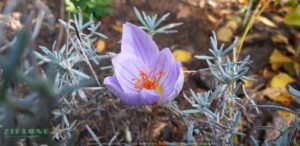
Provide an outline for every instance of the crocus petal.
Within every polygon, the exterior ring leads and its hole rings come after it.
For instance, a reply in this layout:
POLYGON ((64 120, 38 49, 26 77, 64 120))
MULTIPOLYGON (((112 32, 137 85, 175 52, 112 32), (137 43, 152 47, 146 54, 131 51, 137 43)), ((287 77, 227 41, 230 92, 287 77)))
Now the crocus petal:
POLYGON ((140 103, 142 103, 144 105, 154 104, 160 97, 160 95, 154 90, 142 89, 140 95, 140 103))
POLYGON ((169 48, 166 48, 161 51, 157 60, 150 64, 153 66, 151 67, 154 71, 156 67, 156 71, 163 71, 163 76, 161 79, 159 84, 163 90, 163 96, 165 97, 169 95, 172 91, 174 87, 176 81, 179 75, 179 72, 176 66, 176 62, 169 48))
POLYGON ((116 77, 121 87, 124 91, 126 93, 135 93, 139 92, 139 89, 135 88, 134 87, 135 82, 134 79, 137 79, 139 76, 140 72, 145 66, 141 60, 142 59, 138 58, 131 54, 122 54, 122 53, 112 59, 112 62, 114 69, 116 77))
POLYGON ((131 94, 126 94, 122 89, 120 85, 115 76, 109 76, 111 77, 106 77, 104 80, 104 84, 105 84, 109 91, 119 98, 119 99, 127 104, 132 105, 140 105, 142 104, 140 100, 139 94, 135 93, 131 94))
POLYGON ((121 53, 129 53, 134 55, 142 59, 143 62, 147 65, 149 65, 152 60, 155 60, 159 53, 159 50, 157 46, 150 36, 142 30, 136 26, 128 22, 123 25, 123 32, 121 46, 121 53))
POLYGON ((184 81, 184 74, 181 68, 181 64, 179 61, 176 65, 177 70, 179 73, 179 75, 172 90, 170 94, 165 96, 160 103, 161 105, 164 104, 165 104, 172 100, 176 97, 177 97, 180 91, 182 90, 184 81))

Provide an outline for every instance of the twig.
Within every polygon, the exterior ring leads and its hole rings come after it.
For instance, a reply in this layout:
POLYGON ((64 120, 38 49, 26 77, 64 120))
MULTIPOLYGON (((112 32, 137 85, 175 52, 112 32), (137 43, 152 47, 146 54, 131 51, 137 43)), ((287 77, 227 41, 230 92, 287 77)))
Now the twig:
POLYGON ((88 131, 96 142, 98 146, 102 146, 102 145, 96 135, 92 130, 86 123, 85 126, 88 131))
MULTIPOLYGON (((59 47, 60 48, 63 37, 64 27, 60 25, 59 28, 59 33, 57 39, 56 51, 59 47)), ((64 1, 62 0, 60 2, 60 19, 63 19, 65 14, 64 7, 64 1)))

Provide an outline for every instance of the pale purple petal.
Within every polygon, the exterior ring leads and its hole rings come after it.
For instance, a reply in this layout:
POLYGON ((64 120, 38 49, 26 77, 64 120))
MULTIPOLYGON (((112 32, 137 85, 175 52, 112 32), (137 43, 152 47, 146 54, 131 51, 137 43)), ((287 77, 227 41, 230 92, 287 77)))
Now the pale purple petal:
POLYGON ((176 81, 171 93, 165 97, 164 97, 160 103, 161 105, 164 104, 165 104, 172 100, 176 97, 177 97, 180 91, 182 90, 184 81, 184 74, 182 70, 181 69, 181 64, 179 61, 176 66, 177 70, 179 73, 179 75, 176 81))
POLYGON ((134 87, 135 81, 133 80, 139 78, 140 71, 144 69, 142 68, 145 68, 145 66, 141 60, 142 59, 138 58, 131 54, 122 54, 122 53, 112 59, 112 62, 114 69, 116 77, 121 87, 124 91, 126 93, 130 93, 134 92, 135 93, 139 92, 139 89, 135 88, 134 87))
POLYGON ((173 90, 175 83, 179 75, 179 72, 177 68, 176 62, 171 52, 168 48, 166 48, 161 51, 157 60, 150 64, 153 66, 151 67, 154 71, 156 67, 156 73, 160 71, 163 71, 163 76, 161 79, 159 84, 163 90, 163 95, 164 97, 169 96, 169 95, 173 90))
POLYGON ((159 93, 158 95, 157 92, 154 90, 142 89, 140 95, 140 102, 144 105, 155 104, 153 103, 157 102, 160 97, 159 93))
POLYGON ((142 59, 143 62, 147 65, 149 65, 152 60, 155 60, 159 53, 159 50, 157 46, 150 36, 145 32, 136 26, 132 24, 127 22, 128 23, 123 24, 123 31, 121 47, 121 53, 129 53, 134 55, 142 59))

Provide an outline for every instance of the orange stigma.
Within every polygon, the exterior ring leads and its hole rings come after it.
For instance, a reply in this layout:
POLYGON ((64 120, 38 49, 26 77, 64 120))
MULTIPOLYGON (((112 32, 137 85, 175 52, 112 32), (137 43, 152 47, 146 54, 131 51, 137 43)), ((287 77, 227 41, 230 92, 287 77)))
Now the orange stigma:
POLYGON ((143 89, 143 88, 152 90, 154 89, 156 90, 159 85, 158 85, 161 78, 162 78, 163 74, 163 73, 164 72, 160 71, 156 73, 153 73, 158 69, 156 68, 149 74, 154 74, 151 76, 149 76, 148 71, 144 72, 146 71, 140 71, 140 75, 139 78, 134 78, 131 80, 136 81, 134 85, 134 88, 143 89))

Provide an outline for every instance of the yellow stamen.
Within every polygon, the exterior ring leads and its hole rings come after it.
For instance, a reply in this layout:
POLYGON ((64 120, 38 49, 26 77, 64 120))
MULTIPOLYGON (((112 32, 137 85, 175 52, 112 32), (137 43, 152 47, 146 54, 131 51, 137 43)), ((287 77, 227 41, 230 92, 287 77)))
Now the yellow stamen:
POLYGON ((161 102, 163 95, 163 89, 159 86, 158 85, 155 89, 155 90, 160 96, 161 97, 157 100, 156 104, 159 104, 161 102))

